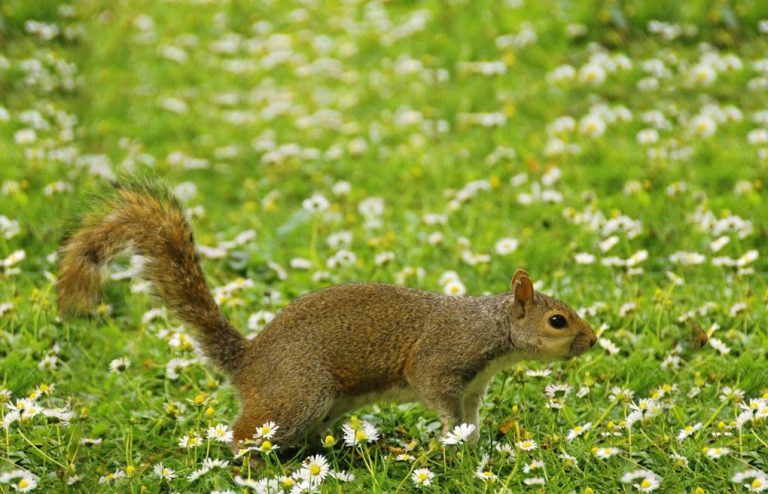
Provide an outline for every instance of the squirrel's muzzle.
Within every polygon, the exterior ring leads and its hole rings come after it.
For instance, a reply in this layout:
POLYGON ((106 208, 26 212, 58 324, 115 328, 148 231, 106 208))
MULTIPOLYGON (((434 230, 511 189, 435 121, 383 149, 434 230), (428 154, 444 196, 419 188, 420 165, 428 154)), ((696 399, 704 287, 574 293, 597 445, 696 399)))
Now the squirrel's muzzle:
POLYGON ((597 340, 597 336, 591 328, 587 328, 586 330, 578 334, 573 340, 570 347, 568 355, 571 356, 576 356, 581 354, 593 347, 597 340))

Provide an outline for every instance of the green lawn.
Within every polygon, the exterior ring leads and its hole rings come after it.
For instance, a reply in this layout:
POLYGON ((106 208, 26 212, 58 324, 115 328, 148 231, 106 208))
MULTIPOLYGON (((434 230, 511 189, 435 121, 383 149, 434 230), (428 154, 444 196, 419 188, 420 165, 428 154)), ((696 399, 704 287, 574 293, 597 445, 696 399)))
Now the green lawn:
POLYGON ((323 492, 663 492, 710 493, 768 491, 768 211, 764 189, 768 181, 768 7, 763 0, 666 2, 545 0, 341 1, 101 1, 7 0, 0 5, 0 415, 0 491, 68 492, 286 492, 297 491, 305 453, 290 459, 268 453, 258 468, 243 467, 224 442, 208 438, 208 429, 233 422, 238 404, 225 376, 201 360, 187 330, 158 307, 127 256, 116 266, 98 317, 60 320, 55 307, 56 252, 59 240, 105 179, 127 172, 163 177, 189 208, 206 273, 225 314, 243 333, 255 333, 265 319, 303 293, 344 281, 381 281, 444 292, 444 274, 452 270, 469 296, 505 291, 517 266, 528 269, 538 288, 579 309, 601 335, 598 346, 568 362, 526 362, 497 376, 482 406, 480 446, 442 446, 436 417, 418 405, 378 404, 341 420, 317 463, 325 477, 315 488, 323 492), (342 424, 359 420, 375 425, 380 437, 362 448, 344 446, 342 424), (304 201, 320 194, 328 208, 313 214, 304 201))

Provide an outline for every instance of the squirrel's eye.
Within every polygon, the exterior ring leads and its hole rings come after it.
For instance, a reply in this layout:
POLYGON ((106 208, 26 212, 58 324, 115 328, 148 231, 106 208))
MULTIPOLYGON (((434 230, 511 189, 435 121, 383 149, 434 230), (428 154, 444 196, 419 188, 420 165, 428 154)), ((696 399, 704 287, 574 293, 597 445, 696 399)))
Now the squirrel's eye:
POLYGON ((564 329, 567 325, 567 319, 563 316, 558 314, 550 317, 548 321, 551 327, 558 329, 564 329))

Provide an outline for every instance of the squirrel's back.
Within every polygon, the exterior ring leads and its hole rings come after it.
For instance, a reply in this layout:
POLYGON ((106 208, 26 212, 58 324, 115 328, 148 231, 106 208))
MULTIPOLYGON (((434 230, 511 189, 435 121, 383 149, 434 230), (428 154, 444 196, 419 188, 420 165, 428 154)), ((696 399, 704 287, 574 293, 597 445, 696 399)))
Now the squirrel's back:
POLYGON ((489 319, 482 309, 487 305, 472 297, 449 297, 436 293, 383 283, 350 283, 329 287, 304 295, 282 310, 251 342, 252 350, 264 356, 284 353, 301 354, 314 360, 332 373, 341 387, 340 392, 353 394, 362 389, 391 387, 404 373, 413 349, 422 339, 440 337, 434 333, 442 328, 472 326, 472 320, 489 319))

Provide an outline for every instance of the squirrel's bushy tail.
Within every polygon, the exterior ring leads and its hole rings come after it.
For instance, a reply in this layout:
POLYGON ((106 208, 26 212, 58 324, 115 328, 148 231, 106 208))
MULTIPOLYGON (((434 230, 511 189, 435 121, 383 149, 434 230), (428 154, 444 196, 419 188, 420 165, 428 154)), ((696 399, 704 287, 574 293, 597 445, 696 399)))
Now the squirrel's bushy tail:
POLYGON ((156 293, 182 321, 194 329, 206 355, 227 372, 232 373, 238 368, 244 352, 245 338, 233 328, 221 312, 210 293, 194 246, 193 233, 185 218, 184 211, 179 202, 165 186, 153 181, 133 178, 116 184, 106 197, 100 199, 95 208, 84 216, 80 226, 63 242, 57 286, 58 309, 63 312, 89 312, 100 298, 102 283, 113 260, 122 251, 129 248, 145 258, 144 275, 151 283, 156 293))

